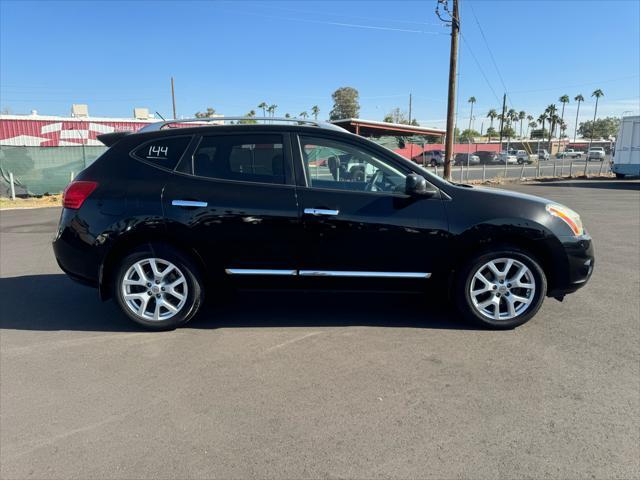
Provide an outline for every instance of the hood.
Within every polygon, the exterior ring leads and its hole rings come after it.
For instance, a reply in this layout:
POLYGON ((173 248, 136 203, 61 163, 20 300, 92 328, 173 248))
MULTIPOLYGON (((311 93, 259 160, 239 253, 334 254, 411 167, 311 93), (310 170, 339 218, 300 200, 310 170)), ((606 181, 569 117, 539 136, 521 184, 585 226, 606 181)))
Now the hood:
POLYGON ((480 186, 473 186, 470 190, 477 193, 486 194, 498 197, 505 197, 505 200, 509 199, 518 199, 538 203, 543 206, 550 203, 556 203, 542 197, 540 197, 523 193, 496 188, 480 186))

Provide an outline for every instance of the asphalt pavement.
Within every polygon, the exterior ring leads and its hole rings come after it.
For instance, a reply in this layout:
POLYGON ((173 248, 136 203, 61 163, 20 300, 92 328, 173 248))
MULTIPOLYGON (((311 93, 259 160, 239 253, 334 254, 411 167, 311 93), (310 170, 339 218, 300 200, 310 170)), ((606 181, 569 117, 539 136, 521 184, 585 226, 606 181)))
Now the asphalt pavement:
POLYGON ((484 331, 466 324, 446 305, 414 295, 293 292, 267 293, 245 292, 219 306, 214 303, 184 329, 156 334, 136 329, 111 302, 100 303, 94 290, 72 283, 58 269, 50 247, 59 209, 0 211, 0 478, 15 478, 308 478, 331 477, 366 478, 640 478, 640 182, 608 180, 507 186, 514 190, 543 196, 577 209, 595 242, 596 268, 590 284, 561 303, 549 298, 533 321, 513 331, 484 331))

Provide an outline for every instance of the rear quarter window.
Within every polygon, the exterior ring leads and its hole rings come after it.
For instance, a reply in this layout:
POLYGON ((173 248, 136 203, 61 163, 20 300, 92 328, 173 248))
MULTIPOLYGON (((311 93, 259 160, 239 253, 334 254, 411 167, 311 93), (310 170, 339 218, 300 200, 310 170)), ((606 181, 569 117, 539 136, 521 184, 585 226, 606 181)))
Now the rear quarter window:
POLYGON ((157 166, 171 170, 175 168, 190 142, 192 136, 181 136, 179 137, 170 137, 160 138, 146 142, 136 148, 131 154, 136 158, 151 163, 157 166))

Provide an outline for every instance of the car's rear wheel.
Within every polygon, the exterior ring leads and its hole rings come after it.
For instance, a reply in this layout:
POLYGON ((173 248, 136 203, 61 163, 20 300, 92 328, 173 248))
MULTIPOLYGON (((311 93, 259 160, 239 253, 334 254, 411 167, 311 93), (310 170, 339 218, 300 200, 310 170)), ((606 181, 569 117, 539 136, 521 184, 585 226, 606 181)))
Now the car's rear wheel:
POLYGON ((147 328, 157 330, 167 330, 176 328, 188 322, 197 312, 203 301, 202 283, 197 269, 188 258, 172 248, 164 246, 155 246, 133 252, 121 261, 115 279, 114 289, 116 301, 124 313, 133 321, 147 328))
POLYGON ((487 327, 502 329, 509 329, 523 324, 532 318, 540 308, 546 295, 547 285, 545 274, 535 259, 525 252, 515 248, 506 248, 478 255, 464 266, 457 277, 456 288, 456 302, 459 309, 466 318, 487 327))

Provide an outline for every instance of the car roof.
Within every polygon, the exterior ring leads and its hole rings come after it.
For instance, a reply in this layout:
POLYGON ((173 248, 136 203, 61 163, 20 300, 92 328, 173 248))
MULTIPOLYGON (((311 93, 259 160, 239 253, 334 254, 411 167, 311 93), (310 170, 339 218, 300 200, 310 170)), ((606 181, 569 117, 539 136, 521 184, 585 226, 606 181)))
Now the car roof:
POLYGON ((185 124, 179 123, 175 126, 166 128, 158 128, 164 125, 175 124, 175 122, 158 122, 158 127, 153 129, 145 127, 135 132, 129 131, 122 131, 98 135, 98 139, 108 147, 125 137, 130 140, 145 141, 151 139, 172 136, 197 135, 222 133, 253 132, 264 132, 275 133, 287 131, 303 132, 314 135, 330 134, 345 137, 361 137, 340 127, 330 128, 300 121, 278 124, 233 124, 225 125, 213 124, 208 122, 204 124, 192 122, 185 124))

